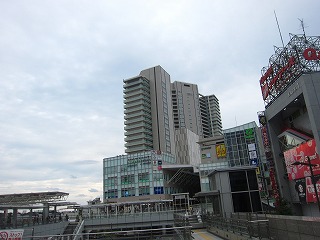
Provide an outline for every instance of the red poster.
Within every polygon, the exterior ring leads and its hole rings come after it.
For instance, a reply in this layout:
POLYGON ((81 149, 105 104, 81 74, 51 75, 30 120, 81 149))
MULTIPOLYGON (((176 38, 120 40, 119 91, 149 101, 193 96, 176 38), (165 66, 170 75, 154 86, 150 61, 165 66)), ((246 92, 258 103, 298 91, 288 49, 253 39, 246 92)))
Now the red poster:
POLYGON ((296 147, 291 149, 284 152, 284 156, 289 180, 293 180, 303 178, 310 176, 311 176, 310 167, 305 164, 308 164, 308 158, 310 159, 310 163, 315 166, 312 167, 313 173, 315 175, 319 175, 320 173, 320 161, 318 153, 316 151, 316 144, 314 139, 313 139, 303 143, 296 147), (301 165, 293 165, 293 164, 297 162, 301 163, 301 165))
MULTIPOLYGON (((306 177, 306 202, 308 203, 313 202, 317 202, 317 200, 315 192, 314 184, 312 182, 311 177, 306 177)), ((319 197, 320 189, 320 183, 318 182, 317 181, 316 186, 318 194, 319 197)))

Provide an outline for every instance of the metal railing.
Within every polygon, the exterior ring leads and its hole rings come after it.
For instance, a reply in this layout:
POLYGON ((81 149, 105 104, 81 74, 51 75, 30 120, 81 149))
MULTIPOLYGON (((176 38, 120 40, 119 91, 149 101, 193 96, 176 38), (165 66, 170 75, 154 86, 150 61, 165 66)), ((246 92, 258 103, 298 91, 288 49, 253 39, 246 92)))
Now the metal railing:
POLYGON ((169 228, 147 229, 138 230, 122 231, 110 231, 91 233, 84 233, 61 235, 54 235, 32 236, 24 236, 23 239, 44 240, 63 240, 84 239, 124 239, 128 240, 133 239, 137 240, 141 239, 142 240, 147 239, 178 240, 182 239, 187 240, 191 240, 192 236, 191 227, 171 227, 169 228))
POLYGON ((256 238, 260 239, 265 238, 270 239, 269 224, 269 220, 265 218, 263 219, 255 218, 250 214, 245 214, 241 215, 237 214, 234 214, 229 217, 225 217, 218 215, 212 215, 208 214, 204 216, 204 220, 206 224, 207 228, 214 227, 225 231, 234 233, 240 235, 246 236, 250 238, 256 238))

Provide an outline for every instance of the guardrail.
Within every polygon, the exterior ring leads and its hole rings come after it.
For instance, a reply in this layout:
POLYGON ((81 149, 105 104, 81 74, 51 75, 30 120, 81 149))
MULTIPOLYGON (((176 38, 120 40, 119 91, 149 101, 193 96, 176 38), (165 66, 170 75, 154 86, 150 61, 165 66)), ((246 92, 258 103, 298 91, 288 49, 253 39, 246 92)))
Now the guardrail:
POLYGON ((81 233, 77 234, 57 235, 30 236, 24 236, 23 239, 30 238, 34 240, 72 240, 76 238, 81 239, 98 239, 96 238, 103 239, 124 239, 128 240, 133 239, 173 239, 178 240, 182 239, 187 240, 191 240, 192 238, 191 234, 192 234, 190 227, 173 227, 169 228, 147 229, 140 230, 120 231, 112 231, 93 233, 81 233))
POLYGON ((229 218, 225 217, 218 216, 212 215, 206 215, 205 218, 205 222, 208 228, 209 227, 214 227, 221 230, 234 233, 238 235, 246 236, 250 238, 254 237, 259 239, 266 238, 270 238, 269 225, 269 220, 267 219, 261 219, 251 220, 238 218, 234 216, 229 218))

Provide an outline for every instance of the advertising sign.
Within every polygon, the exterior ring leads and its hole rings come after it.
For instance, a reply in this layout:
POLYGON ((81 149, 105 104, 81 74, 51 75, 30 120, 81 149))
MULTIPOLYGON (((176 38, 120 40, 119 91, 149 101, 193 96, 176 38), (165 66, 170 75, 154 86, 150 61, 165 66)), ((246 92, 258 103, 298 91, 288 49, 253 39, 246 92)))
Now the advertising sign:
POLYGON ((309 158, 312 165, 313 175, 320 175, 320 161, 318 153, 316 151, 316 144, 314 138, 293 148, 284 152, 284 156, 289 180, 293 180, 307 177, 311 176, 311 172, 308 158, 309 158))
POLYGON ((218 144, 220 145, 216 145, 216 153, 218 158, 221 158, 226 157, 226 148, 225 144, 218 144))
POLYGON ((293 83, 303 72, 315 72, 320 70, 320 60, 319 62, 320 54, 320 37, 318 36, 313 37, 302 35, 290 35, 290 42, 283 48, 276 48, 275 54, 270 57, 269 61, 269 65, 262 69, 262 76, 260 79, 260 85, 263 99, 267 104, 271 102, 285 90, 289 84, 293 83))
POLYGON ((296 180, 295 189, 297 191, 299 198, 299 199, 301 203, 306 203, 306 183, 305 179, 298 179, 300 180, 296 180))
POLYGON ((254 143, 250 143, 249 145, 248 143, 248 150, 251 151, 252 151, 256 150, 255 145, 254 143))
POLYGON ((257 152, 255 151, 250 151, 249 154, 249 158, 252 159, 257 159, 257 152))
MULTIPOLYGON (((314 184, 312 182, 311 177, 307 177, 305 178, 306 186, 306 202, 309 203, 313 202, 317 202, 317 200, 315 192, 314 184)), ((316 186, 318 194, 319 197, 320 189, 320 184, 317 180, 316 186)))
POLYGON ((251 165, 253 165, 257 166, 258 164, 258 160, 256 159, 251 159, 250 161, 251 165))
POLYGON ((24 231, 23 229, 16 229, 12 230, 0 230, 0 239, 3 240, 22 240, 23 235, 24 231))

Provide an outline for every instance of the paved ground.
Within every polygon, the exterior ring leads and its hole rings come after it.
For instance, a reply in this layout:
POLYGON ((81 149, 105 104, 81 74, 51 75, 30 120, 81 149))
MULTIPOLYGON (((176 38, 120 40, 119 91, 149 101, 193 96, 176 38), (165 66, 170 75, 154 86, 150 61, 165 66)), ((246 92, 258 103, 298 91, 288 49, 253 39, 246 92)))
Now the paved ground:
POLYGON ((195 240, 223 240, 223 239, 208 232, 204 229, 196 229, 191 231, 193 231, 192 237, 193 236, 195 240))

